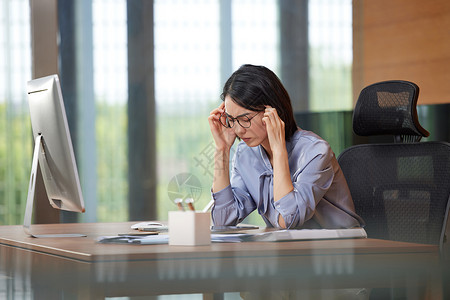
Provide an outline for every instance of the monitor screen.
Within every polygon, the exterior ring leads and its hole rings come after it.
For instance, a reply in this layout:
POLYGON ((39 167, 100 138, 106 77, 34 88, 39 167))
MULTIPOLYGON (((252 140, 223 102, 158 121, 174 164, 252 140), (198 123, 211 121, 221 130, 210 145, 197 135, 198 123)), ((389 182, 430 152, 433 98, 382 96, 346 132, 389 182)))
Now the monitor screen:
POLYGON ((58 75, 52 75, 45 77, 36 79, 28 82, 27 89, 32 129, 35 143, 26 210, 25 215, 24 226, 26 230, 30 231, 31 220, 36 184, 36 173, 40 169, 50 205, 56 209, 78 212, 84 212, 85 208, 69 129, 61 90, 58 75))

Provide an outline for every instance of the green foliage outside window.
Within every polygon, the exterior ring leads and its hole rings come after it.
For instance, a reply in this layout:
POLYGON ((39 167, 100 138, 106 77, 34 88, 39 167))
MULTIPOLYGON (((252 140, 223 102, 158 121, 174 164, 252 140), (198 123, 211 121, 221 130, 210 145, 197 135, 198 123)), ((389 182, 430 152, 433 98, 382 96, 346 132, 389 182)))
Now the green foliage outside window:
POLYGON ((15 111, 4 102, 0 103, 0 225, 15 224, 19 224, 23 223, 23 217, 28 189, 29 176, 30 176, 32 149, 33 145, 31 135, 30 117, 27 110, 24 111, 19 109, 15 111))

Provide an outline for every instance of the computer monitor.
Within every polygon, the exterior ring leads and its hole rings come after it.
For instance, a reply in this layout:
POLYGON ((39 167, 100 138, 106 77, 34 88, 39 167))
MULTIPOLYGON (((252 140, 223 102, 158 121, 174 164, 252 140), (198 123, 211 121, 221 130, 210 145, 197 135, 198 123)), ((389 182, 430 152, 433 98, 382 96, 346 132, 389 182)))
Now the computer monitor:
POLYGON ((31 228, 33 205, 35 198, 37 172, 40 168, 45 190, 50 204, 55 209, 79 212, 84 212, 85 208, 70 134, 58 75, 45 76, 28 82, 27 89, 32 130, 35 143, 30 178, 24 222, 24 229, 26 233, 34 237, 55 237, 84 236, 79 234, 33 234, 31 228))

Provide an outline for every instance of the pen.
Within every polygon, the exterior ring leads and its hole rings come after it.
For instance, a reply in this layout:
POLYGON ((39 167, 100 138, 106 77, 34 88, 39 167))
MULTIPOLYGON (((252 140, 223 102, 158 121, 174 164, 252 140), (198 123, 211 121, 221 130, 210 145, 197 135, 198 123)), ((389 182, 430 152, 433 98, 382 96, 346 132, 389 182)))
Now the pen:
POLYGON ((177 206, 180 211, 184 211, 184 208, 182 203, 183 199, 179 198, 177 198, 173 201, 175 202, 177 206))
POLYGON ((206 212, 210 210, 214 204, 214 200, 212 199, 204 208, 202 211, 202 212, 206 212))
POLYGON ((192 198, 186 198, 185 201, 186 205, 187 204, 190 211, 195 211, 194 204, 193 206, 194 199, 192 198))

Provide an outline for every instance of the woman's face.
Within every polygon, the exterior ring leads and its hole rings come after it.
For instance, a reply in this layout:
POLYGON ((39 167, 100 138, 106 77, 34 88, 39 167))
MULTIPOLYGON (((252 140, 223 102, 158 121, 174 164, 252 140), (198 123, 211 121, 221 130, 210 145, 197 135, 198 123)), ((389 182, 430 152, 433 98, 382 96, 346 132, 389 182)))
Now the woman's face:
POLYGON ((232 128, 235 132, 237 136, 243 140, 249 147, 254 147, 259 145, 267 141, 268 139, 266 128, 262 121, 264 115, 264 111, 258 112, 248 110, 238 105, 233 101, 229 95, 227 95, 224 100, 225 104, 225 112, 234 119, 243 120, 247 117, 251 119, 249 128, 244 128, 238 124, 238 120, 234 120, 234 124, 232 128))

